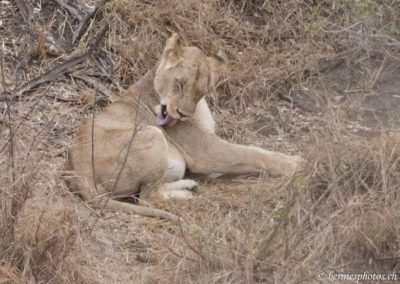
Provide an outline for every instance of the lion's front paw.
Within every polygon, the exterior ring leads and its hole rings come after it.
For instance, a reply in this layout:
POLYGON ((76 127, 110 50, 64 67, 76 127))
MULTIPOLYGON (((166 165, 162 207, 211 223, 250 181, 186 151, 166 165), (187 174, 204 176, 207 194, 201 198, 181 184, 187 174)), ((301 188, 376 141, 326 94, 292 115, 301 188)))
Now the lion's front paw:
POLYGON ((162 197, 163 195, 164 199, 174 199, 185 200, 193 198, 193 195, 191 191, 180 189, 175 189, 173 190, 165 192, 162 192, 162 197))
POLYGON ((274 176, 280 176, 282 175, 287 176, 291 176, 293 175, 300 170, 303 169, 306 163, 306 160, 299 156, 288 156, 284 155, 276 162, 274 170, 273 168, 270 173, 274 176))
POLYGON ((190 199, 194 196, 192 192, 196 191, 198 188, 198 184, 194 180, 186 179, 182 179, 184 180, 180 180, 173 182, 163 184, 160 191, 161 191, 162 196, 166 199, 190 199))
POLYGON ((185 189, 190 191, 195 192, 197 191, 199 186, 198 183, 193 180, 187 179, 186 180, 182 180, 181 179, 183 188, 181 189, 185 189))
POLYGON ((290 176, 303 169, 306 163, 306 160, 299 156, 288 156, 287 158, 287 162, 283 171, 283 174, 287 176, 290 176))

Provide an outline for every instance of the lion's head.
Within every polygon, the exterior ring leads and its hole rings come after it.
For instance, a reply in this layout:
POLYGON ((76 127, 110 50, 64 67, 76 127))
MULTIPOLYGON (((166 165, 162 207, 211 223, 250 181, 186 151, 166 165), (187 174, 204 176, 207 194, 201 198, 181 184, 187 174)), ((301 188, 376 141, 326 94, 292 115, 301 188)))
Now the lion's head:
POLYGON ((162 125, 169 124, 172 119, 184 120, 191 117, 195 112, 197 104, 209 90, 214 83, 216 78, 224 68, 225 64, 221 58, 212 56, 208 57, 199 49, 195 47, 182 47, 177 34, 174 34, 168 39, 157 69, 154 81, 154 87, 160 98, 160 112, 157 116, 157 124, 162 125))

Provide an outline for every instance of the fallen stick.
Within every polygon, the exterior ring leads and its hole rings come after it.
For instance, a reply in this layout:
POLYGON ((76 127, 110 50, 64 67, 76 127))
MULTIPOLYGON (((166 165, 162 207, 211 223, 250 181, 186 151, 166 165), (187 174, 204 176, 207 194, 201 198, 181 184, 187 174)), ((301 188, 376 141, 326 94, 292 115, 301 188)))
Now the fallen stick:
POLYGON ((73 71, 72 69, 78 64, 82 63, 87 60, 89 56, 89 52, 79 56, 71 59, 59 65, 40 76, 30 81, 25 84, 16 92, 16 96, 18 96, 27 91, 32 89, 40 84, 46 83, 52 81, 58 77, 62 75, 64 75, 73 71))
POLYGON ((0 101, 4 101, 8 99, 13 100, 16 98, 21 96, 28 91, 29 91, 41 84, 50 82, 61 76, 72 72, 74 67, 79 64, 87 60, 97 47, 100 41, 103 37, 108 27, 107 24, 101 31, 98 36, 94 39, 90 46, 88 51, 82 55, 75 57, 60 64, 41 75, 22 85, 22 87, 12 92, 13 93, 3 91, 0 95, 0 101))
POLYGON ((102 93, 107 97, 110 102, 114 102, 116 98, 115 94, 106 86, 105 86, 100 82, 94 78, 83 74, 73 74, 72 76, 75 78, 79 79, 87 83, 96 90, 100 91, 102 93))
POLYGON ((96 6, 94 10, 84 17, 84 18, 80 23, 77 29, 73 34, 72 43, 75 44, 80 41, 81 38, 86 31, 90 21, 95 18, 95 17, 98 13, 103 7, 106 3, 110 1, 111 0, 102 0, 100 4, 96 6))
POLYGON ((23 86, 11 94, 8 94, 5 92, 0 93, 0 101, 5 101, 8 95, 9 95, 9 99, 12 100, 23 95, 23 94, 41 84, 53 81, 60 76, 72 72, 74 67, 78 64, 82 63, 87 60, 89 56, 89 52, 71 59, 57 66, 40 76, 35 78, 28 82, 22 85, 23 86))
POLYGON ((291 97, 290 95, 286 95, 279 93, 278 92, 277 97, 283 101, 287 102, 291 104, 291 106, 295 106, 306 111, 312 111, 312 109, 295 97, 291 97))
POLYGON ((58 4, 69 12, 69 14, 79 22, 77 29, 73 32, 72 39, 72 44, 76 44, 81 38, 89 25, 89 22, 96 16, 99 11, 109 0, 103 0, 95 7, 89 5, 84 2, 85 1, 79 0, 68 1, 64 0, 55 0, 58 4))
POLYGON ((32 16, 33 13, 32 12, 33 10, 31 6, 28 1, 22 0, 16 0, 16 3, 20 12, 20 13, 24 19, 25 23, 29 26, 31 24, 32 16))
POLYGON ((72 44, 74 44, 75 45, 81 38, 85 32, 90 20, 93 19, 97 11, 97 7, 96 10, 90 14, 86 16, 81 20, 80 19, 79 24, 76 31, 73 32, 72 39, 72 44))
POLYGON ((82 22, 87 15, 92 13, 95 9, 93 6, 90 6, 84 2, 80 0, 75 0, 71 1, 65 0, 56 0, 56 1, 59 5, 65 9, 76 19, 80 22, 82 22))

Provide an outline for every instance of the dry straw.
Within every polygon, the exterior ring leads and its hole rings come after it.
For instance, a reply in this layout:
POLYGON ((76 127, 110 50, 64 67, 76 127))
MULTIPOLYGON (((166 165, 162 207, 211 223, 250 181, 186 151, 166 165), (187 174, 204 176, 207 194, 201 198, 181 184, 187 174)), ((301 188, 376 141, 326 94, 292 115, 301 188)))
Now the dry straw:
POLYGON ((400 142, 396 115, 379 125, 372 125, 373 130, 362 136, 348 127, 348 120, 366 113, 365 101, 388 80, 387 66, 398 72, 400 53, 399 1, 294 1, 207 1, 203 0, 141 1, 109 0, 90 24, 78 43, 71 50, 71 28, 77 25, 68 12, 53 3, 32 2, 39 12, 34 32, 20 19, 15 4, 2 1, 7 29, 0 28, 2 62, 1 67, 1 91, 9 92, 54 66, 86 51, 96 34, 105 26, 107 31, 99 46, 101 51, 92 55, 91 59, 75 69, 74 76, 59 77, 56 81, 40 86, 15 101, 0 101, 0 282, 11 283, 168 283, 317 283, 316 274, 321 271, 353 271, 392 272, 396 267, 399 256, 399 230, 400 142), (229 70, 208 99, 220 124, 217 132, 227 139, 287 151, 300 151, 308 160, 307 169, 292 178, 253 177, 249 176, 214 179, 200 178, 202 189, 193 201, 153 204, 180 215, 195 226, 177 226, 158 220, 107 212, 100 215, 70 193, 60 177, 66 150, 81 122, 101 106, 92 107, 93 87, 81 78, 89 77, 102 82, 104 89, 119 94, 131 83, 138 80, 156 63, 165 41, 173 31, 178 32, 186 44, 198 46, 208 54, 223 54, 229 61, 229 70), (55 57, 34 55, 49 36, 56 38, 62 52, 55 57), (269 124, 276 126, 276 134, 261 135, 252 125, 256 111, 269 124), (303 101, 296 100, 299 93, 303 101))

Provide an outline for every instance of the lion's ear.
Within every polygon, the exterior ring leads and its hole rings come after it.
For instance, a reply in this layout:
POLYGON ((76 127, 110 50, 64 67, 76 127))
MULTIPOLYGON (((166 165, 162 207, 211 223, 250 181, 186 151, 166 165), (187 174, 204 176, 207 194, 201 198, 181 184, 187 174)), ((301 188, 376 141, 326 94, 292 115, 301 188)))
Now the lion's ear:
POLYGON ((175 33, 173 33, 171 37, 167 40, 166 45, 163 52, 163 56, 167 59, 177 59, 181 56, 182 52, 181 42, 180 41, 179 36, 175 33))
POLYGON ((227 64, 225 59, 218 55, 214 55, 214 56, 207 57, 207 59, 211 73, 212 77, 213 77, 213 81, 216 79, 225 72, 227 68, 227 64))

